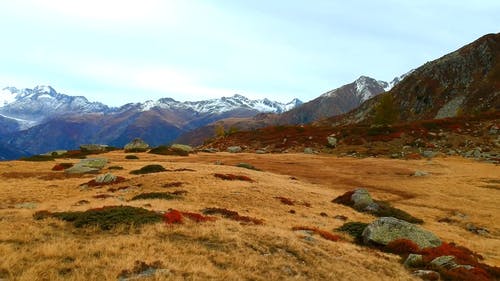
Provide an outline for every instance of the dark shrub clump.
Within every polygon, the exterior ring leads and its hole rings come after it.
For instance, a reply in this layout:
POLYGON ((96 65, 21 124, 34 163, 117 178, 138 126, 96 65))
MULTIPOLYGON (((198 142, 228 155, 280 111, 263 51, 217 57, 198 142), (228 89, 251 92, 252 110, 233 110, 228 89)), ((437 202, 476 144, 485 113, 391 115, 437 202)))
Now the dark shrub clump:
POLYGON ((216 173, 213 175, 217 178, 219 178, 225 180, 229 180, 233 181, 236 180, 252 182, 254 181, 250 178, 246 176, 240 175, 228 174, 224 174, 216 173))
POLYGON ((186 156, 190 155, 189 154, 189 152, 181 149, 179 148, 168 146, 159 146, 155 148, 154 148, 149 151, 149 153, 163 155, 186 156))
POLYGON ((25 161, 32 161, 36 162, 47 161, 54 161, 55 156, 41 155, 32 155, 34 156, 24 157, 20 158, 20 160, 25 161))
POLYGON ((336 229, 336 230, 347 233, 356 239, 356 241, 361 242, 362 240, 362 234, 364 230, 368 225, 367 223, 357 222, 347 222, 340 227, 336 229))
POLYGON ((258 219, 249 217, 247 216, 240 216, 237 212, 222 208, 207 208, 203 210, 204 215, 205 214, 212 215, 217 214, 221 215, 226 218, 244 223, 252 223, 258 225, 263 224, 263 220, 258 219))
POLYGON ((48 217, 52 217, 70 222, 77 228, 89 226, 97 226, 103 230, 109 230, 119 225, 133 226, 138 226, 145 224, 160 222, 162 219, 161 215, 151 211, 141 208, 126 206, 106 206, 101 208, 91 209, 86 211, 64 212, 56 212, 52 213, 48 211, 39 211, 34 214, 34 218, 37 220, 43 219, 48 217))
POLYGON ((142 167, 141 169, 132 171, 130 173, 135 175, 153 173, 168 171, 162 166, 157 164, 152 164, 142 167))
POLYGON ((167 192, 151 192, 149 193, 143 193, 135 196, 130 200, 142 200, 153 199, 157 199, 170 200, 183 198, 178 194, 175 194, 167 192))
POLYGON ((423 223, 423 220, 415 217, 400 209, 393 207, 388 203, 383 201, 373 201, 375 202, 379 205, 379 209, 373 214, 379 217, 392 217, 406 221, 412 223, 419 224, 423 223))
POLYGON ((140 159, 139 158, 139 157, 135 155, 127 155, 126 154, 125 159, 134 160, 140 159))

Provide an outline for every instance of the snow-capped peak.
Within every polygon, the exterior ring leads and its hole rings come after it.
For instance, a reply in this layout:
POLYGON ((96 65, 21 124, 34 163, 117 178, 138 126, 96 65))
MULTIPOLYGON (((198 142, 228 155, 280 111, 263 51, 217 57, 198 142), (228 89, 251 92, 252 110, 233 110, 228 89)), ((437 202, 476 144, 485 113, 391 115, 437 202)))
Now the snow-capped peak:
POLYGON ((12 87, 6 87, 0 91, 0 107, 2 107, 15 101, 18 93, 17 94, 17 89, 12 87))

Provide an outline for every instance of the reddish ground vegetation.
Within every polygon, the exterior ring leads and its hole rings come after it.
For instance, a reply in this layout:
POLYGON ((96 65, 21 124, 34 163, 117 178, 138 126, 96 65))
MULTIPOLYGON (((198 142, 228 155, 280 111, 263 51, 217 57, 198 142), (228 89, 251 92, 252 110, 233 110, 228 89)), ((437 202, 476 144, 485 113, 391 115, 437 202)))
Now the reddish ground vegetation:
POLYGON ((100 194, 92 196, 93 198, 100 199, 104 199, 114 197, 113 195, 105 194, 100 194))
POLYGON ((183 183, 181 182, 168 182, 170 183, 166 183, 161 186, 165 188, 175 187, 179 187, 183 185, 183 183))
POLYGON ((58 163, 60 164, 56 164, 52 169, 52 171, 62 171, 66 169, 70 168, 74 165, 71 163, 58 163))
POLYGON ((225 180, 229 180, 233 181, 236 180, 252 182, 254 181, 250 178, 246 176, 240 175, 228 174, 224 174, 216 173, 213 175, 217 178, 219 178, 225 180))
POLYGON ((273 198, 280 200, 281 203, 287 205, 294 205, 294 201, 291 200, 291 199, 284 197, 282 197, 278 196, 273 198))
POLYGON ((340 236, 336 235, 333 234, 327 231, 319 229, 320 228, 312 227, 299 226, 296 226, 292 227, 292 230, 296 231, 300 230, 311 231, 319 235, 325 239, 328 240, 336 242, 336 241, 340 240, 340 236))
POLYGON ((259 225, 263 224, 263 220, 250 217, 246 216, 242 216, 237 212, 222 208, 207 208, 203 210, 204 215, 205 214, 209 214, 210 215, 217 214, 221 215, 226 218, 244 223, 252 223, 258 225, 259 225))
POLYGON ((183 218, 182 213, 176 210, 172 210, 164 214, 164 220, 166 224, 181 224, 183 220, 183 218))
POLYGON ((482 256, 464 247, 456 245, 457 244, 443 242, 440 246, 431 248, 422 249, 419 253, 424 256, 424 261, 429 262, 436 258, 436 257, 448 255, 455 257, 458 264, 466 264, 473 265, 478 264, 482 257, 482 256))
POLYGON ((123 187, 111 188, 107 189, 108 192, 113 192, 113 193, 117 191, 123 190, 127 190, 126 189, 130 188, 130 186, 121 186, 123 187))
POLYGON ((183 218, 185 217, 198 223, 203 222, 211 221, 215 221, 216 219, 215 217, 205 216, 197 213, 187 212, 181 212, 177 210, 172 210, 164 214, 164 220, 166 224, 179 224, 183 223, 183 218))
POLYGON ((392 241, 388 244, 385 247, 386 251, 404 256, 408 255, 412 253, 416 253, 420 250, 418 245, 412 241, 407 239, 398 239, 393 241, 392 241))
POLYGON ((341 204, 343 205, 352 206, 353 204, 351 198, 354 193, 353 189, 352 191, 347 192, 342 195, 339 196, 331 201, 333 203, 341 204))

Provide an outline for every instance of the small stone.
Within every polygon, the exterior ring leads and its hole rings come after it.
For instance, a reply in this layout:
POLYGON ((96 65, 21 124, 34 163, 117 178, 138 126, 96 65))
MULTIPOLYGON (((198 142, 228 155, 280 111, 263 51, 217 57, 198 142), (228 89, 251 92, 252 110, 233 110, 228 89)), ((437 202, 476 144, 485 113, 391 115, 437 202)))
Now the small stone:
POLYGON ((258 154, 265 154, 269 153, 265 150, 264 150, 258 149, 260 150, 256 150, 255 153, 258 154))
POLYGON ((428 151, 423 151, 422 154, 422 156, 428 158, 432 158, 436 156, 437 154, 437 153, 433 151, 427 150, 428 151))
POLYGON ((304 150, 304 154, 313 154, 314 152, 314 150, 312 148, 308 147, 307 146, 304 150))
POLYGON ((238 153, 242 152, 242 148, 239 146, 231 146, 227 148, 227 151, 230 153, 238 153))
POLYGON ((118 177, 110 173, 105 173, 107 174, 97 176, 95 180, 97 184, 98 183, 111 183, 116 181, 117 178, 118 177))
POLYGON ((422 278, 423 280, 430 281, 436 281, 440 280, 440 275, 438 272, 430 270, 417 270, 412 273, 415 276, 422 278))
POLYGON ((414 254, 409 254, 407 258, 404 263, 404 266, 410 268, 414 268, 421 267, 423 264, 423 257, 422 255, 414 254))
POLYGON ((413 176, 418 177, 428 176, 429 174, 428 172, 422 171, 417 170, 417 171, 414 172, 413 176))
POLYGON ((333 134, 327 137, 328 146, 334 148, 337 146, 337 141, 338 143, 337 137, 336 139, 335 134, 333 134))

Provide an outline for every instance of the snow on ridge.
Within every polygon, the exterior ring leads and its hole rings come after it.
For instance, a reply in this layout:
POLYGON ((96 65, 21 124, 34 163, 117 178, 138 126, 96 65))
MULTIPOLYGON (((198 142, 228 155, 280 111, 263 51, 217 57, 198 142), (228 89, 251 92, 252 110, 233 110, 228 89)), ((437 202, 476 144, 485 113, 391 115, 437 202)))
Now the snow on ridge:
POLYGON ((9 88, 5 88, 0 91, 0 107, 1 107, 8 104, 13 102, 16 100, 17 92, 14 92, 9 89, 9 88))

